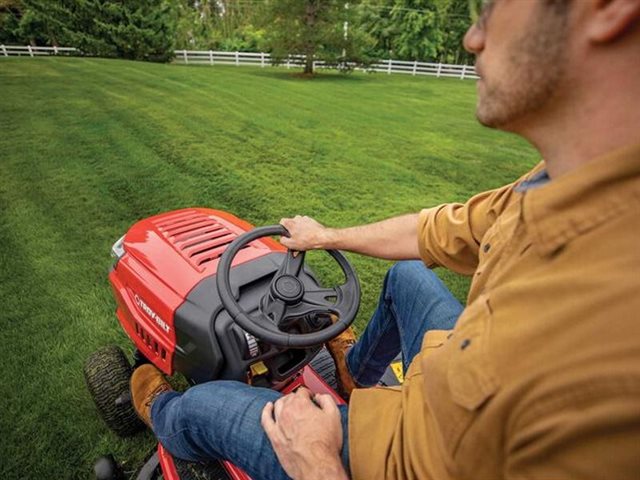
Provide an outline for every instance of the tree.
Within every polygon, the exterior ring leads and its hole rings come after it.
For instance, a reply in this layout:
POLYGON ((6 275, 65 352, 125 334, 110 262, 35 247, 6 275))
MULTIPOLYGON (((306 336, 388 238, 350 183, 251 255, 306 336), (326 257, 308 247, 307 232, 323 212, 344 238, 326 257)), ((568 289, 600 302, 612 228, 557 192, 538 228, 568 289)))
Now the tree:
POLYGON ((165 0, 62 0, 55 2, 47 0, 21 0, 21 15, 15 31, 15 38, 19 41, 35 45, 68 45, 76 47, 85 53, 91 55, 155 61, 168 61, 173 57, 176 15, 172 2, 165 0))
POLYGON ((178 5, 178 24, 176 36, 176 44, 177 48, 202 49, 213 49, 251 51, 258 51, 261 47, 265 32, 262 28, 267 2, 254 2, 250 3, 245 0, 179 0, 178 5))
POLYGON ((304 73, 310 75, 314 73, 314 61, 322 61, 326 64, 350 69, 355 65, 363 65, 372 61, 367 55, 367 49, 371 42, 370 36, 361 30, 348 28, 354 18, 354 2, 347 3, 343 0, 279 0, 270 3, 266 15, 266 21, 269 26, 265 40, 265 44, 270 51, 274 63, 280 63, 291 55, 304 55, 304 73))
POLYGON ((365 0, 360 7, 360 27, 370 33, 374 39, 374 52, 377 56, 407 60, 417 60, 453 62, 470 60, 462 46, 462 39, 470 23, 469 0, 365 0))

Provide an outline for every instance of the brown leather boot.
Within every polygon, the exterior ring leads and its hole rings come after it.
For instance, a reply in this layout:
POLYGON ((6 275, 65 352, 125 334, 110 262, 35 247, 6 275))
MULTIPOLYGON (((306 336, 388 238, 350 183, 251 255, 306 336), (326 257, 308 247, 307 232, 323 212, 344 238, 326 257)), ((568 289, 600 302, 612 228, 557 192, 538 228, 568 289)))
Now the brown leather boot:
POLYGON ((151 405, 160 393, 172 390, 171 386, 164 377, 160 370, 151 364, 144 364, 136 369, 133 373, 130 384, 131 394, 133 405, 136 412, 145 424, 151 428, 151 405))
MULTIPOLYGON (((353 329, 350 327, 339 335, 325 344, 334 361, 336 369, 336 374, 339 392, 338 392, 344 399, 348 401, 353 390, 358 387, 348 369, 346 363, 346 355, 348 351, 357 342, 353 329)), ((338 320, 333 314, 331 317, 334 323, 338 320)))

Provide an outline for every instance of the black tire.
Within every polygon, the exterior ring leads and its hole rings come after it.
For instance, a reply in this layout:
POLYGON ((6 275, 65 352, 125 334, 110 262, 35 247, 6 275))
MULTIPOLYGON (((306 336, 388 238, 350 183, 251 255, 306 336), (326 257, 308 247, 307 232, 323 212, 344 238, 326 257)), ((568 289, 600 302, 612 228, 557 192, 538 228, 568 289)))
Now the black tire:
POLYGON ((336 370, 334 362, 328 350, 324 346, 315 357, 311 360, 310 365, 318 374, 333 390, 338 391, 338 385, 336 375, 336 370))
POLYGON ((101 349, 92 354, 86 361, 84 367, 84 376, 88 389, 101 416, 109 428, 121 437, 131 436, 143 429, 145 425, 138 417, 134 410, 131 402, 125 402, 120 405, 116 405, 116 399, 130 390, 129 385, 132 369, 123 351, 118 346, 109 346, 101 349))

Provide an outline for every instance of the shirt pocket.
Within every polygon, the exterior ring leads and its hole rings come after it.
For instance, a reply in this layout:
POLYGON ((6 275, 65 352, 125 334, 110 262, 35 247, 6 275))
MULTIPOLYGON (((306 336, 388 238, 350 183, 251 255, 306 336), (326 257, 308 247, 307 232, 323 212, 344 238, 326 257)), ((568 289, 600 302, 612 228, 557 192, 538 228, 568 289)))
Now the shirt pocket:
POLYGON ((488 299, 482 295, 474 304, 474 315, 464 321, 455 331, 454 335, 451 339, 452 345, 447 378, 453 402, 470 412, 477 410, 497 391, 499 384, 491 359, 489 349, 489 337, 491 330, 492 317, 488 299))
POLYGON ((481 413, 483 408, 500 387, 488 350, 490 338, 492 317, 487 297, 481 296, 465 310, 445 347, 432 360, 438 360, 427 367, 429 361, 425 359, 425 380, 428 384, 434 381, 427 395, 434 419, 442 439, 442 443, 450 459, 455 462, 458 449, 469 428, 481 413))

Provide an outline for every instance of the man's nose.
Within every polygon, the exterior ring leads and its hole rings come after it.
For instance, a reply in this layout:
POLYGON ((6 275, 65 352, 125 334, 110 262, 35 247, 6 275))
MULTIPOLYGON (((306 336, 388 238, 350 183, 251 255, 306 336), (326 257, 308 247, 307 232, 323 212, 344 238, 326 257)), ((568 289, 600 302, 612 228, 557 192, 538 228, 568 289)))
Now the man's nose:
POLYGON ((478 54, 483 50, 485 37, 484 32, 475 22, 467 31, 464 37, 463 42, 463 46, 469 53, 478 54))

